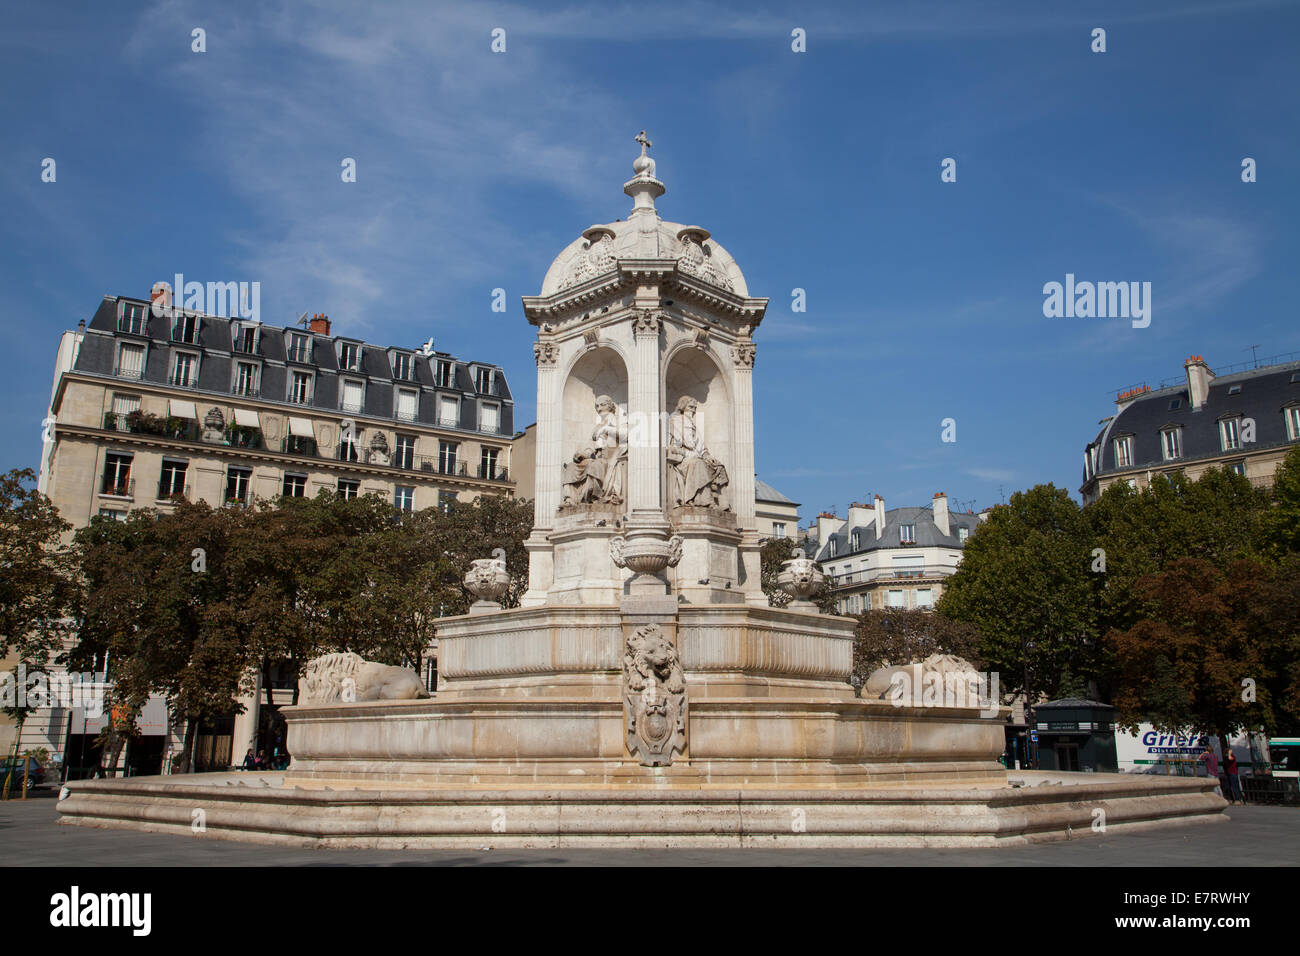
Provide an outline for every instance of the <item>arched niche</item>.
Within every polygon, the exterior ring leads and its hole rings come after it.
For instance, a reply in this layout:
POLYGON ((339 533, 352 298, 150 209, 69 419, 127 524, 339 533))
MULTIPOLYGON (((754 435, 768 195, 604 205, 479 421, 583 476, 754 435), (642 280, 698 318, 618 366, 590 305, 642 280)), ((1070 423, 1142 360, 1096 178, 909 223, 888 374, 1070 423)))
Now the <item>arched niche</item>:
MULTIPOLYGON (((663 440, 666 446, 668 439, 667 421, 676 410, 679 399, 688 396, 698 403, 696 422, 709 453, 724 465, 731 476, 734 468, 732 409, 726 377, 708 352, 699 348, 688 347, 678 350, 669 357, 664 379, 665 421, 663 440)), ((669 475, 665 467, 665 497, 667 493, 669 475)), ((672 507, 666 496, 666 507, 672 507)))
POLYGON ((627 426, 628 372, 622 357, 613 349, 601 347, 582 353, 570 370, 562 392, 562 460, 569 461, 576 451, 590 447, 593 440, 593 432, 599 421, 595 403, 598 396, 607 395, 619 406, 620 436, 625 439, 627 426))

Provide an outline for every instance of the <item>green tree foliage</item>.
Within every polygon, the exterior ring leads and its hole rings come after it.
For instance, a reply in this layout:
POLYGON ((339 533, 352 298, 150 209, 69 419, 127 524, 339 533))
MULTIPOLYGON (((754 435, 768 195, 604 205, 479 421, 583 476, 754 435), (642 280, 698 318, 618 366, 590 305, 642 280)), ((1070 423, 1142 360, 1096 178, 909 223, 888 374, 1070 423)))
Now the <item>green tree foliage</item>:
POLYGON ((1064 674, 1091 674, 1097 671, 1101 650, 1097 637, 1094 583, 1089 577, 1090 543, 1083 515, 1065 490, 1048 484, 1013 494, 1008 505, 995 508, 965 544, 961 566, 947 581, 937 609, 943 616, 973 625, 980 634, 980 654, 989 668, 1000 672, 1004 688, 1022 691, 1027 680, 1031 700, 1040 692, 1057 697, 1064 674))
POLYGON ((345 500, 325 491, 313 499, 288 498, 249 509, 217 509, 179 501, 171 514, 135 510, 124 523, 98 518, 77 534, 78 559, 85 586, 80 608, 81 639, 71 656, 74 663, 108 659, 116 704, 122 713, 136 713, 151 693, 164 694, 176 718, 188 722, 182 769, 187 765, 198 725, 243 710, 238 698, 253 692, 260 671, 269 703, 271 667, 287 666, 291 676, 311 657, 333 651, 352 651, 367 658, 419 668, 440 617, 464 612, 469 604, 461 584, 472 560, 504 547, 513 579, 507 601, 516 606, 527 580, 527 559, 522 543, 533 523, 530 504, 498 497, 448 509, 402 514, 377 495, 345 500))
MULTIPOLYGON (((24 665, 27 671, 45 670, 53 657, 61 651, 75 594, 75 582, 67 548, 61 545, 62 536, 72 527, 60 517, 50 500, 30 486, 36 477, 29 468, 0 474, 0 659, 10 659, 14 665, 24 665)), ((16 721, 15 755, 22 725, 33 705, 15 693, 11 705, 2 709, 16 721)), ((0 782, 7 795, 8 781, 0 782)))
POLYGON ((1262 537, 1266 551, 1277 561, 1288 555, 1300 555, 1300 445, 1290 451, 1276 471, 1272 493, 1273 505, 1264 515, 1262 521, 1262 537))
POLYGON ((1223 568, 1231 561, 1257 553, 1264 518, 1268 509, 1268 495, 1254 488, 1246 478, 1224 469, 1211 469, 1194 482, 1177 473, 1155 481, 1140 493, 1117 481, 1084 511, 1093 548, 1103 548, 1106 568, 1098 580, 1101 584, 1098 607, 1102 633, 1114 628, 1127 629, 1139 619, 1144 599, 1137 585, 1140 578, 1159 572, 1181 557, 1204 560, 1223 568))

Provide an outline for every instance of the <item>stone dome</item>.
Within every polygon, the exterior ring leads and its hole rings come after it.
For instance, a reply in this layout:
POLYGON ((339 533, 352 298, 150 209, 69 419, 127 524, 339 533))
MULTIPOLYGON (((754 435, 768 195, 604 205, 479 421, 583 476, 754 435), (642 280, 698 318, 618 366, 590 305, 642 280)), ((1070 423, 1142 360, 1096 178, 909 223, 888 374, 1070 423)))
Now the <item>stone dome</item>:
POLYGON ((562 292, 616 269, 618 260, 627 259, 677 260, 679 270, 735 295, 749 297, 745 279, 733 257, 702 228, 662 220, 654 206, 654 199, 663 194, 666 188, 655 178, 655 163, 645 153, 646 146, 650 145, 643 132, 637 141, 642 143, 642 153, 634 163, 634 178, 624 185, 624 191, 634 198, 634 207, 628 219, 589 227, 557 256, 545 275, 540 295, 546 297, 562 292))

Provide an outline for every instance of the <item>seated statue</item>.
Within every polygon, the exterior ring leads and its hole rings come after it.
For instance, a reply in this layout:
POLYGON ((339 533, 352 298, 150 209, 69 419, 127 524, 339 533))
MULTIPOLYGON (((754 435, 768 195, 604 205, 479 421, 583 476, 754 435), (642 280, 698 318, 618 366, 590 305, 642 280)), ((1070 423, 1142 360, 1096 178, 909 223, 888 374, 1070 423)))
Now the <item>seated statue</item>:
POLYGON ((596 408, 599 420, 592 433, 593 445, 582 448, 575 452, 571 461, 564 464, 562 479, 562 505, 577 505, 595 503, 622 504, 625 498, 628 446, 625 438, 620 436, 617 405, 609 396, 601 395, 596 400, 596 408))
POLYGON ((669 435, 666 458, 671 470, 671 506, 690 506, 721 509, 723 490, 730 482, 724 465, 709 453, 696 422, 698 402, 689 396, 683 396, 677 403, 676 410, 669 418, 669 435))
POLYGON ((563 488, 562 505, 585 504, 600 500, 603 490, 604 463, 593 448, 588 447, 575 452, 571 461, 564 464, 562 482, 563 488))

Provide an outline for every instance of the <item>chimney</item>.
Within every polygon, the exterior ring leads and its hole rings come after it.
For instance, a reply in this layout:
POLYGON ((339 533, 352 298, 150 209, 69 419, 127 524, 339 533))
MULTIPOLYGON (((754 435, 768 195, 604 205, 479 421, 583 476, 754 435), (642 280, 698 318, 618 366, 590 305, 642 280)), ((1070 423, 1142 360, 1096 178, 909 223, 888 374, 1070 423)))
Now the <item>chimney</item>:
POLYGON ((1189 404, 1192 410, 1199 411, 1205 404, 1208 398, 1208 388, 1215 375, 1200 355, 1189 356, 1184 365, 1187 378, 1189 404))
POLYGON ((885 527, 885 514, 884 499, 877 493, 874 497, 874 512, 876 537, 878 541, 883 538, 885 527))
POLYGON ((324 313, 314 314, 309 327, 312 332, 328 336, 330 335, 330 320, 324 313))
POLYGON ((949 512, 946 496, 943 492, 936 492, 932 500, 933 520, 940 533, 946 537, 950 535, 949 512))
POLYGON ((855 501, 850 504, 848 513, 847 528, 852 529, 866 527, 873 522, 872 508, 868 505, 855 501))
POLYGON ((843 524, 839 518, 832 512, 823 512, 818 515, 817 524, 818 543, 820 547, 826 545, 832 534, 841 529, 843 524))
POLYGON ((981 523, 987 521, 993 510, 992 506, 984 508, 979 514, 978 518, 981 523))

